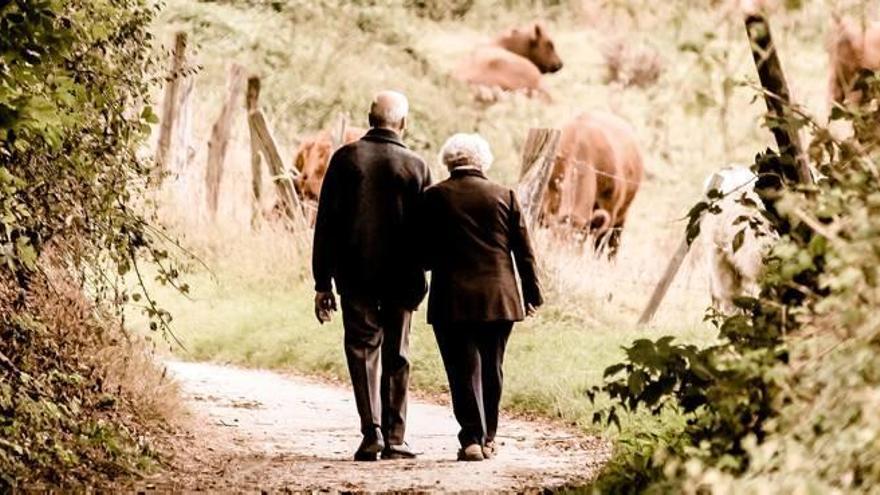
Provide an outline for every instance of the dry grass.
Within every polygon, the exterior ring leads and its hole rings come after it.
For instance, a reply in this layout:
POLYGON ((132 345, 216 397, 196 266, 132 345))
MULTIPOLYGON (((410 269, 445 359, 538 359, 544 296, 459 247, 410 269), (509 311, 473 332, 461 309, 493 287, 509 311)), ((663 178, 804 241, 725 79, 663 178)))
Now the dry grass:
POLYGON ((27 292, 20 299, 14 284, 0 280, 2 336, 0 340, 0 407, 6 419, 3 426, 3 452, 0 458, 1 484, 13 480, 17 483, 46 482, 65 487, 96 486, 152 468, 156 460, 153 441, 164 437, 164 428, 179 412, 178 388, 157 364, 145 338, 126 331, 117 315, 89 300, 78 277, 57 261, 45 255, 40 261, 41 270, 31 276, 27 292))
POLYGON ((178 387, 156 360, 155 348, 149 337, 130 333, 116 315, 93 304, 83 292, 82 288, 66 270, 55 265, 48 265, 45 283, 37 284, 32 303, 47 333, 65 341, 64 347, 65 358, 82 370, 89 370, 87 379, 95 381, 98 385, 98 392, 110 394, 124 403, 116 412, 130 417, 133 427, 155 428, 172 420, 180 411, 178 387))

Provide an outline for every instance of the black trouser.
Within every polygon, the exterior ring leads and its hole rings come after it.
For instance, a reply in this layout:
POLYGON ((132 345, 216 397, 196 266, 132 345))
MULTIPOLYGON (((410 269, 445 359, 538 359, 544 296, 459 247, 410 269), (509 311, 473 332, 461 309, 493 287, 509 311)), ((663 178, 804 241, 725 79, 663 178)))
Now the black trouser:
POLYGON ((500 400, 502 395, 503 375, 502 368, 505 348, 514 323, 508 321, 434 324, 434 330, 448 378, 455 417, 460 425, 459 441, 463 447, 476 443, 482 445, 494 440, 497 433, 500 400))
POLYGON ((387 444, 400 446, 404 441, 410 364, 408 357, 411 311, 395 305, 385 305, 365 299, 350 296, 342 298, 345 352, 354 392, 356 404, 361 421, 361 430, 366 435, 372 434, 376 428, 381 428, 387 444))

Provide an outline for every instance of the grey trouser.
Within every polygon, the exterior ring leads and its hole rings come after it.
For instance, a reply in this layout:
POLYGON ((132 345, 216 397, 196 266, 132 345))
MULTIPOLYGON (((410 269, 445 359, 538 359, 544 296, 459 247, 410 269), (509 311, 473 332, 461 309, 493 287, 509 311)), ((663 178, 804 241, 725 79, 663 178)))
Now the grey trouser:
POLYGON ((371 434, 380 427, 387 444, 399 445, 404 442, 410 362, 408 357, 411 320, 411 311, 395 305, 383 304, 355 297, 342 297, 342 308, 345 352, 354 392, 356 404, 361 421, 361 430, 366 436, 371 434))

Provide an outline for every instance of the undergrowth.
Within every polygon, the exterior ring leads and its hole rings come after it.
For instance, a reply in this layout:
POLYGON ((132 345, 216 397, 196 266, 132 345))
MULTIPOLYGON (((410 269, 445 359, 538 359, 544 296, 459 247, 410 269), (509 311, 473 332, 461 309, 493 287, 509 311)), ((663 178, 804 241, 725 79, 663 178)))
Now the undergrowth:
POLYGON ((158 5, 146 0, 70 1, 22 0, 0 2, 0 295, 0 490, 90 487, 140 472, 156 457, 146 435, 174 410, 175 392, 147 354, 148 346, 122 329, 122 306, 139 303, 156 329, 167 329, 169 317, 141 291, 127 291, 122 279, 145 259, 155 262, 158 280, 174 284, 176 274, 163 243, 164 234, 150 223, 143 195, 151 176, 151 165, 138 154, 155 116, 147 103, 153 83, 150 25, 158 5))

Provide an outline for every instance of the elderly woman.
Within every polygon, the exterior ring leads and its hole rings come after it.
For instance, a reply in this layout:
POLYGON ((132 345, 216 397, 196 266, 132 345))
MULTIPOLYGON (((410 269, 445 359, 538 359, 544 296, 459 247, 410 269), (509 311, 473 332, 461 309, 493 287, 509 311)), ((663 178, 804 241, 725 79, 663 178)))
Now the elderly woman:
POLYGON ((427 320, 433 325, 449 382, 455 416, 461 428, 459 460, 481 461, 494 455, 503 377, 502 366, 506 344, 514 323, 533 313, 543 300, 536 272, 535 261, 522 211, 513 191, 489 180, 484 174, 494 160, 486 140, 475 134, 456 134, 446 142, 441 152, 441 159, 450 171, 450 178, 425 190, 424 197, 423 239, 428 268, 432 273, 427 320), (521 292, 518 286, 514 262, 521 278, 521 292))

